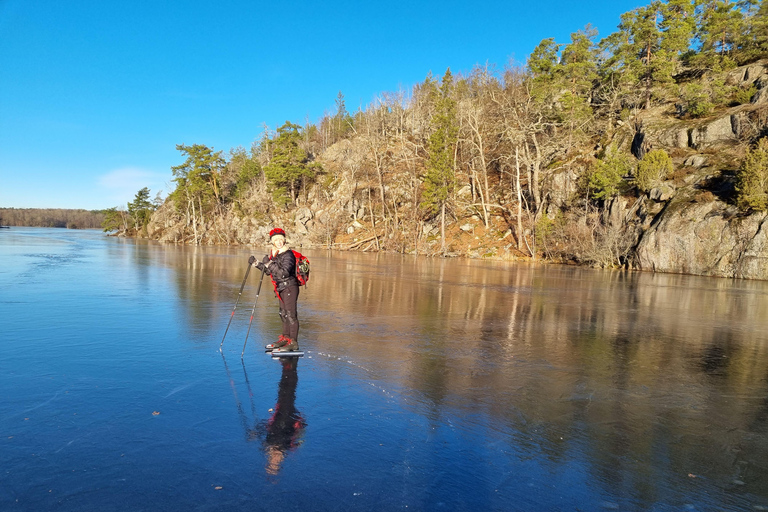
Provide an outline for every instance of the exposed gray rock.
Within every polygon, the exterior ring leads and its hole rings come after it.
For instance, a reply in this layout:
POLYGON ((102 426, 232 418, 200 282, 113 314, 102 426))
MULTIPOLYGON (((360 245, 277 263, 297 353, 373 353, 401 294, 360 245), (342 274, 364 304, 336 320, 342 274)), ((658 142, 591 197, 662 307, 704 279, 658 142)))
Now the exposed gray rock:
POLYGON ((768 226, 766 222, 768 216, 763 214, 759 215, 754 215, 753 223, 758 223, 758 229, 754 236, 748 241, 744 250, 741 255, 738 267, 736 270, 736 277, 751 279, 765 279, 768 274, 768 226))
MULTIPOLYGON (((626 241, 622 254, 634 257, 634 266, 646 270, 768 280, 768 216, 761 214, 746 215, 723 202, 709 199, 728 196, 733 187, 733 171, 743 156, 743 149, 768 127, 768 78, 766 61, 735 70, 729 77, 733 84, 745 88, 754 85, 758 90, 749 104, 732 107, 718 106, 719 117, 705 120, 676 119, 672 116, 670 103, 639 112, 631 123, 615 122, 619 127, 595 148, 589 148, 568 163, 542 172, 545 211, 551 218, 572 207, 579 178, 593 156, 610 145, 624 152, 631 150, 639 158, 652 148, 667 149, 677 167, 684 163, 687 168, 676 169, 675 177, 636 199, 619 196, 606 203, 601 219, 606 234, 620 233, 621 237, 600 239, 626 241)), ((206 219, 206 225, 191 224, 189 217, 177 211, 171 202, 167 202, 154 214, 148 229, 149 237, 173 243, 244 244, 266 247, 269 229, 275 224, 285 227, 294 246, 304 243, 330 243, 332 237, 345 231, 356 234, 363 223, 352 222, 356 218, 363 220, 368 212, 366 189, 374 186, 364 171, 370 149, 364 142, 345 139, 327 149, 322 156, 322 167, 335 179, 328 186, 314 187, 300 208, 287 211, 259 211, 257 196, 242 211, 255 212, 249 216, 231 213, 222 219, 206 219)), ((410 211, 413 192, 412 186, 396 181, 385 185, 387 196, 397 203, 401 212, 410 211)), ((435 252, 440 246, 439 220, 421 225, 423 245, 435 252)), ((587 215, 574 218, 575 232, 586 232, 595 226, 587 224, 587 215)), ((476 215, 471 219, 464 219, 460 228, 471 233, 483 220, 476 215)), ((489 252, 470 246, 451 255, 488 256, 489 252)), ((515 202, 514 194, 509 191, 497 203, 508 207, 515 202)), ((472 194, 469 185, 463 185, 458 196, 466 198, 472 194)), ((509 239, 513 230, 506 229, 502 238, 509 239)), ((499 237, 495 229, 485 235, 499 237)), ((532 237, 530 225, 524 235, 532 237)))
POLYGON ((306 223, 296 222, 295 225, 294 230, 293 230, 295 235, 300 236, 305 236, 309 234, 309 230, 306 223))
POLYGON ((735 69, 729 72, 726 77, 726 82, 730 85, 737 85, 742 86, 750 84, 762 76, 766 74, 765 60, 735 69))
POLYGON ((752 97, 750 101, 753 104, 760 104, 768 102, 768 87, 763 87, 758 89, 752 97))
POLYGON ((690 145, 696 149, 700 149, 716 143, 737 139, 733 129, 731 115, 728 115, 699 126, 691 130, 690 145))
POLYGON ((675 192, 675 188, 669 184, 665 183, 654 188, 650 191, 649 196, 651 199, 657 202, 664 202, 670 200, 674 196, 675 192))
POLYGON ((699 154, 689 156, 684 162, 684 165, 699 168, 704 166, 707 162, 707 156, 699 154))
POLYGON ((737 138, 742 138, 746 136, 750 129, 750 124, 747 112, 743 112, 734 113, 731 117, 732 130, 737 138))
POLYGON ((768 279, 768 234, 766 230, 766 214, 762 213, 739 218, 734 209, 721 202, 694 203, 681 201, 668 206, 661 218, 642 235, 636 251, 637 265, 639 269, 665 272, 758 279, 768 279))
POLYGON ((562 207, 566 205, 570 199, 577 192, 578 186, 578 174, 575 169, 570 168, 566 168, 552 174, 548 178, 549 182, 547 187, 549 190, 548 199, 550 203, 558 207, 562 207))
POLYGON ((665 121, 663 124, 650 121, 646 121, 636 130, 630 149, 632 153, 636 158, 641 159, 651 148, 688 148, 690 143, 689 129, 687 125, 683 123, 665 121))
POLYGON ((737 111, 732 115, 732 124, 735 135, 742 141, 748 140, 757 136, 768 127, 768 110, 765 109, 768 107, 768 89, 765 89, 766 93, 765 102, 761 105, 750 105, 739 107, 737 111))
POLYGON ((747 83, 752 82, 760 78, 766 74, 766 68, 764 64, 757 63, 745 67, 742 81, 747 83))
POLYGON ((687 127, 683 126, 673 126, 659 131, 652 137, 657 141, 659 145, 667 147, 687 148, 689 144, 689 135, 687 127))
POLYGON ((621 196, 616 196, 611 198, 606 205, 602 220, 604 224, 612 226, 621 226, 624 222, 626 216, 628 200, 621 196))
POLYGON ((297 224, 299 223, 304 224, 308 221, 312 219, 313 217, 312 211, 307 207, 301 207, 296 210, 294 214, 295 220, 297 224))
POLYGON ((324 210, 318 210, 315 215, 315 217, 319 223, 319 224, 324 225, 330 224, 329 223, 331 219, 330 214, 324 210))

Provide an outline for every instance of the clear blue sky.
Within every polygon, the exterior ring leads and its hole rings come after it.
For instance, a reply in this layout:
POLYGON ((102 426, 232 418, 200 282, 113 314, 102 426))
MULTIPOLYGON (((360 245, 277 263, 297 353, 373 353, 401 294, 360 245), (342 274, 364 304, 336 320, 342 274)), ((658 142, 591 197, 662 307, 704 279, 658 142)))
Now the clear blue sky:
POLYGON ((383 92, 409 91, 431 72, 439 78, 449 66, 454 73, 469 72, 476 64, 489 64, 500 69, 512 62, 523 65, 527 56, 541 40, 550 36, 563 43, 589 22, 599 31, 598 40, 615 31, 621 14, 649 2, 639 0, 547 1, 391 1, 376 3, 357 1, 315 2, 224 0, 215 1, 99 0, 0 0, 0 207, 97 209, 126 205, 144 185, 164 196, 172 190, 170 167, 184 161, 175 144, 203 144, 225 152, 239 145, 248 149, 266 125, 272 130, 289 120, 296 123, 315 122, 326 112, 334 113, 337 94, 342 91, 348 111, 364 108, 383 92))

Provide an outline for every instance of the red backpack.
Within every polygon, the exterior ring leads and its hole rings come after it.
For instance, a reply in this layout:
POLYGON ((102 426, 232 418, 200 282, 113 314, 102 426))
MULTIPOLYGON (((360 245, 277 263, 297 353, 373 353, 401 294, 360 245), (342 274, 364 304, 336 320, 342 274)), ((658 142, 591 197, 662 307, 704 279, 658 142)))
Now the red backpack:
POLYGON ((300 286, 305 285, 309 279, 310 271, 310 263, 308 259, 297 251, 293 250, 292 251, 296 259, 296 277, 298 281, 300 286))

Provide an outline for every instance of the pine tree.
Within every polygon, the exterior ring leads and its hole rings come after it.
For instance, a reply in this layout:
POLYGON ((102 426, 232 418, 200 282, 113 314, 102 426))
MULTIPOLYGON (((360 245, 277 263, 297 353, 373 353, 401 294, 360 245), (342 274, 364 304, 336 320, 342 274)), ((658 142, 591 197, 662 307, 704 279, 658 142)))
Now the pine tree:
POLYGON ((335 102, 337 111, 333 118, 333 128, 334 134, 333 139, 334 141, 345 137, 350 131, 353 125, 353 120, 346 108, 345 99, 341 91, 339 91, 335 102))
POLYGON ((617 79, 627 88, 631 88, 639 82, 644 88, 643 103, 645 108, 650 108, 654 87, 670 85, 679 66, 681 56, 688 48, 694 30, 694 0, 670 0, 666 3, 654 0, 647 6, 638 8, 622 15, 619 31, 605 38, 600 44, 601 48, 611 54, 606 61, 604 71, 609 78, 617 79))
POLYGON ((764 58, 768 57, 768 0, 761 0, 757 11, 751 18, 751 29, 754 36, 754 40, 756 52, 755 58, 764 58))
POLYGON ((454 152, 458 137, 458 128, 456 120, 456 101, 452 98, 453 78, 449 68, 442 79, 440 89, 433 90, 435 112, 431 120, 432 133, 429 138, 428 147, 428 157, 426 173, 424 177, 421 206, 432 216, 439 213, 441 221, 441 233, 442 243, 441 250, 445 253, 445 221, 446 209, 450 194, 455 186, 455 171, 454 152))
POLYGON ((661 53, 661 58, 669 59, 672 64, 669 69, 672 74, 677 72, 682 58, 689 50, 696 31, 696 16, 695 9, 698 0, 667 0, 666 4, 662 5, 661 11, 662 17, 659 27, 662 32, 661 53))
POLYGON ((588 24, 585 28, 571 35, 571 43, 564 47, 561 56, 560 68, 563 77, 569 85, 569 89, 576 95, 585 96, 590 90, 597 75, 596 49, 593 41, 598 32, 588 24))
POLYGON ((748 152, 736 175, 736 202, 739 207, 745 210, 768 211, 768 138, 764 137, 758 143, 756 147, 748 152))
POLYGON ((638 163, 635 175, 635 182, 638 188, 644 192, 648 192, 665 180, 674 169, 672 160, 668 153, 662 149, 654 149, 645 154, 643 158, 638 163))
POLYGON ((736 65, 735 59, 738 48, 738 41, 741 37, 744 22, 744 18, 736 3, 731 0, 702 0, 699 13, 699 27, 697 36, 701 46, 698 55, 693 61, 696 65, 717 70, 728 69, 736 65))
POLYGON ((588 123, 593 115, 590 105, 590 95, 597 73, 596 51, 593 40, 598 32, 589 25, 584 29, 571 35, 571 43, 563 48, 560 64, 558 65, 566 90, 559 99, 563 117, 562 122, 568 126, 568 138, 567 151, 573 146, 576 133, 582 131, 581 127, 588 123))
POLYGON ((207 215, 220 205, 221 196, 219 183, 221 172, 225 165, 220 151, 216 152, 204 145, 195 144, 190 147, 182 144, 175 147, 188 157, 183 164, 171 168, 177 188, 169 196, 174 203, 178 211, 185 214, 187 227, 191 225, 193 231, 195 244, 199 243, 202 235, 201 230, 205 225, 207 215))
POLYGON ((297 200, 298 191, 304 180, 313 178, 314 174, 309 164, 309 159, 307 153, 301 146, 302 138, 300 126, 287 121, 284 125, 278 128, 276 137, 272 142, 272 150, 271 159, 264 169, 265 175, 272 190, 274 200, 279 204, 286 205, 297 200))
POLYGON ((146 227, 151 219, 151 215, 155 208, 154 204, 149 200, 150 194, 149 188, 145 187, 138 191, 134 199, 134 201, 127 204, 129 213, 133 219, 136 231, 140 231, 146 227))
POLYGON ((553 38, 548 38, 541 41, 533 51, 527 60, 527 66, 531 79, 531 86, 530 91, 532 96, 537 100, 541 102, 546 102, 550 100, 552 96, 560 87, 561 78, 560 74, 562 70, 559 65, 559 53, 561 45, 557 44, 553 38))
POLYGON ((768 57, 768 0, 740 0, 737 4, 742 10, 744 17, 740 37, 738 37, 738 48, 739 54, 737 58, 739 64, 745 63, 768 57))
POLYGON ((258 146, 252 148, 250 155, 244 148, 240 147, 231 150, 231 156, 227 167, 230 182, 228 194, 236 200, 240 200, 251 190, 255 183, 262 174, 262 170, 258 160, 258 146))
POLYGON ((116 231, 119 233, 126 233, 128 229, 129 216, 126 211, 120 210, 116 207, 112 207, 105 210, 104 212, 105 216, 101 226, 104 232, 116 231))
POLYGON ((623 178, 632 172, 632 158, 629 154, 620 152, 614 148, 610 148, 604 158, 593 163, 586 176, 587 184, 587 193, 590 198, 601 201, 605 201, 621 192, 624 182, 623 178))
POLYGON ((220 200, 220 176, 225 164, 221 151, 216 152, 204 145, 196 144, 189 146, 182 144, 176 146, 177 150, 188 156, 183 164, 171 168, 178 190, 189 192, 196 198, 204 199, 206 205, 211 201, 217 204, 220 200))

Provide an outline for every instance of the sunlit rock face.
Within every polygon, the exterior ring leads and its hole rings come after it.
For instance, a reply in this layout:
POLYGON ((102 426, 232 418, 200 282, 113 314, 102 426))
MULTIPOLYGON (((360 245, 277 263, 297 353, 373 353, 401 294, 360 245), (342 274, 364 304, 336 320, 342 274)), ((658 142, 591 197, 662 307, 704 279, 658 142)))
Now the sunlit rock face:
POLYGON ((735 208, 720 202, 697 203, 693 202, 680 202, 668 206, 658 220, 641 236, 636 252, 638 268, 644 270, 754 279, 768 279, 768 247, 765 228, 766 214, 754 214, 747 216, 739 216, 735 208))

